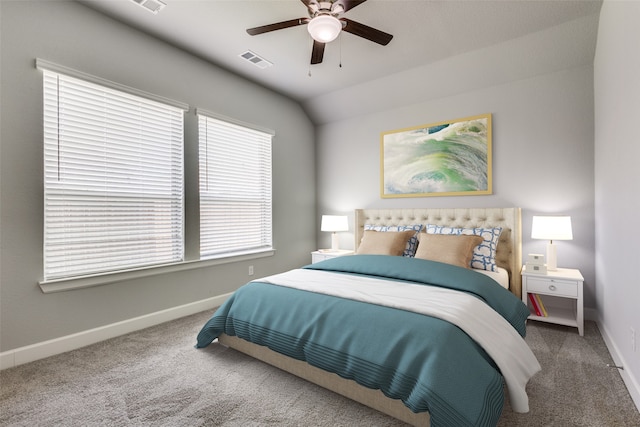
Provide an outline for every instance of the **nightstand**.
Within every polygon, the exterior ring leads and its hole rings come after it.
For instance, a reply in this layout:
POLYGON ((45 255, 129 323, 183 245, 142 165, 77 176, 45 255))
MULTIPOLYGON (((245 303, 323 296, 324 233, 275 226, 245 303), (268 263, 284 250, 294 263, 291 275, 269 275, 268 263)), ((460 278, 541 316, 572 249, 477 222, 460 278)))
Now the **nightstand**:
POLYGON ((579 270, 575 269, 559 268, 553 271, 549 271, 545 274, 527 273, 525 265, 522 269, 522 300, 529 308, 531 312, 530 319, 578 328, 579 335, 583 336, 584 329, 583 308, 583 285, 584 279, 579 270), (538 295, 548 315, 536 315, 529 294, 538 295))
POLYGON ((352 255, 354 252, 351 250, 332 250, 328 249, 326 250, 319 250, 311 252, 312 258, 312 263, 316 263, 324 260, 341 256, 348 255, 352 255))

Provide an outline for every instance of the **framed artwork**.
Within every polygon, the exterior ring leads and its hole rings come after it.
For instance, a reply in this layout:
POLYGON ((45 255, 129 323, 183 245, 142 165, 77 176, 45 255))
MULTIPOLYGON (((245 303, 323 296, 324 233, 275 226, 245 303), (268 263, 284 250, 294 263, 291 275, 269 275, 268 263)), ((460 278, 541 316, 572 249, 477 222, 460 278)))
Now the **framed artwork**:
POLYGON ((491 151, 492 141, 491 113, 464 118, 381 133, 381 198, 470 195, 485 195, 492 194, 492 155, 491 151))

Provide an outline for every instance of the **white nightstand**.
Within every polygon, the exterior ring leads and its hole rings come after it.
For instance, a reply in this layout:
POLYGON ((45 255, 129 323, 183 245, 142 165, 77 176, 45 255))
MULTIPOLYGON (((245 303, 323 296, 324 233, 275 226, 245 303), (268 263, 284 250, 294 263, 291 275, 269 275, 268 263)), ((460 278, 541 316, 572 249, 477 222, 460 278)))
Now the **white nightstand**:
POLYGON ((312 258, 312 263, 319 262, 328 259, 346 255, 352 255, 354 252, 351 250, 338 250, 334 251, 329 249, 325 250, 320 250, 311 252, 312 258))
POLYGON ((559 268, 553 271, 549 271, 545 274, 527 273, 525 265, 522 269, 522 300, 529 308, 531 312, 529 319, 574 327, 578 328, 579 335, 583 336, 583 327, 584 323, 583 314, 583 283, 584 279, 579 270, 573 269, 559 268), (537 316, 529 297, 529 293, 539 295, 547 312, 547 316, 537 316))

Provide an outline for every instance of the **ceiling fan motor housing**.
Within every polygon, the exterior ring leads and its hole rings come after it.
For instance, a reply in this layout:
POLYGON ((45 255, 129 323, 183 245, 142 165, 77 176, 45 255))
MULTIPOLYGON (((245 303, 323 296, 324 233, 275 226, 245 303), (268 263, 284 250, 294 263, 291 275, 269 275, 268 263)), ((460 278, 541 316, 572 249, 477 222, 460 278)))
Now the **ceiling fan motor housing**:
POLYGON ((340 14, 344 12, 344 7, 338 2, 311 2, 308 6, 309 10, 309 14, 311 18, 323 15, 328 15, 336 17, 340 14))

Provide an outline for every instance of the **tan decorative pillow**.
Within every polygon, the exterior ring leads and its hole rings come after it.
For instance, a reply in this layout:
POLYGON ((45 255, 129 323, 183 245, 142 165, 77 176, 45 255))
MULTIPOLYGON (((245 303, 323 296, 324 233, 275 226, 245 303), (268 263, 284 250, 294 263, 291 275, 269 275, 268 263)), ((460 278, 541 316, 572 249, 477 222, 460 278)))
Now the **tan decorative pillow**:
POLYGON ((398 232, 386 231, 365 230, 361 241, 356 253, 359 254, 374 254, 400 256, 402 255, 409 239, 415 234, 415 230, 402 231, 398 232))
POLYGON ((466 268, 470 268, 474 248, 483 242, 483 237, 475 235, 454 235, 434 234, 420 233, 418 237, 419 242, 415 257, 418 258, 451 264, 466 268))

